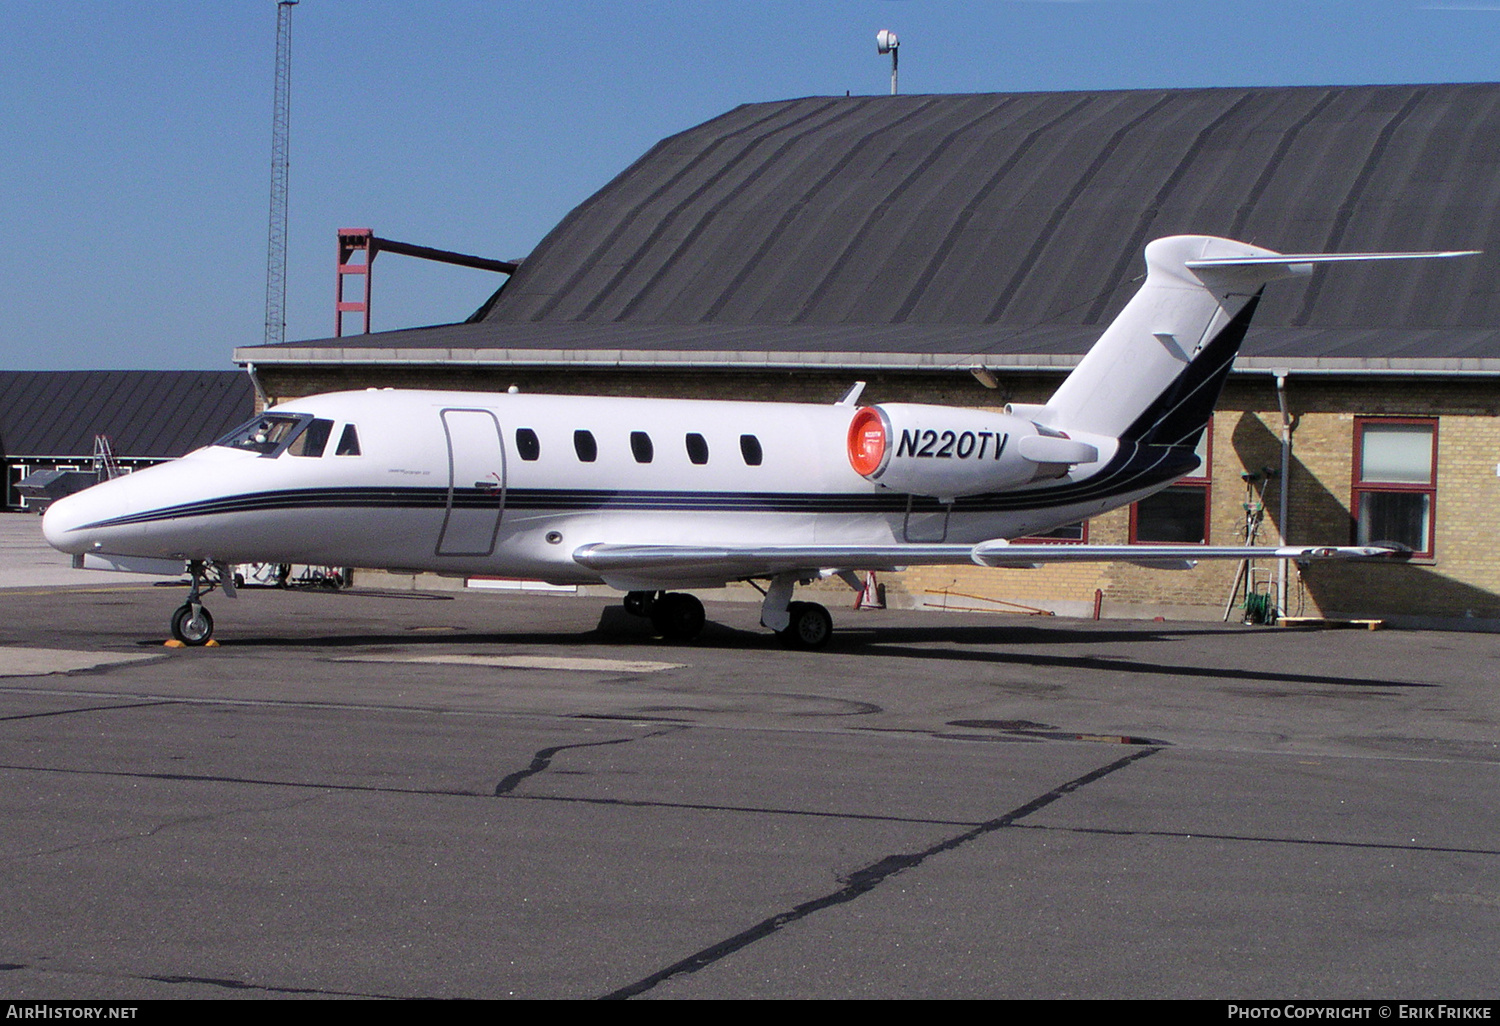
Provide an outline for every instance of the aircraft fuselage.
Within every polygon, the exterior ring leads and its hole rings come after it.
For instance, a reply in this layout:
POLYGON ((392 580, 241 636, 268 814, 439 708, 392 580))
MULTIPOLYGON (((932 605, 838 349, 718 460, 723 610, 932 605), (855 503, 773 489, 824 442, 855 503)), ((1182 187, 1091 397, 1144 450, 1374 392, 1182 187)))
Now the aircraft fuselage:
MULTIPOLYGON (((973 495, 914 495, 868 480, 851 466, 848 434, 855 409, 848 406, 420 391, 370 390, 308 397, 267 411, 264 417, 296 419, 286 435, 320 434, 319 455, 299 454, 296 444, 267 443, 265 452, 222 444, 200 449, 179 460, 102 484, 55 504, 45 520, 48 540, 63 551, 237 563, 292 562, 535 578, 557 583, 598 583, 606 577, 574 560, 574 551, 589 544, 889 546, 910 543, 970 544, 999 537, 1020 537, 1097 514, 1162 486, 1191 467, 1153 455, 1121 474, 1115 441, 1098 438, 1099 459, 1031 486, 973 495), (1111 483, 1089 486, 1112 462, 1111 483), (358 452, 339 451, 348 436, 358 452)), ((982 411, 954 410, 953 428, 909 429, 891 440, 895 455, 910 466, 983 470, 1014 444, 1002 413, 989 414, 997 429, 966 421, 982 411)), ((661 586, 681 584, 681 576, 663 572, 661 586)))

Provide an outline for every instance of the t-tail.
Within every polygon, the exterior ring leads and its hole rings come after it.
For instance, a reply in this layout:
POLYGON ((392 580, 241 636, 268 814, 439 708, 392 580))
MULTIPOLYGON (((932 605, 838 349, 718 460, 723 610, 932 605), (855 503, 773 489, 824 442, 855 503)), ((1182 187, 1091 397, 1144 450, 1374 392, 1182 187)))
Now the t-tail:
POLYGON ((1473 251, 1321 254, 1282 254, 1242 242, 1207 236, 1178 236, 1156 239, 1145 247, 1146 282, 1045 405, 1011 408, 1041 425, 1062 431, 1095 434, 1148 445, 1195 447, 1210 417, 1266 284, 1281 278, 1310 275, 1317 264, 1356 261, 1435 258, 1468 255, 1473 251))

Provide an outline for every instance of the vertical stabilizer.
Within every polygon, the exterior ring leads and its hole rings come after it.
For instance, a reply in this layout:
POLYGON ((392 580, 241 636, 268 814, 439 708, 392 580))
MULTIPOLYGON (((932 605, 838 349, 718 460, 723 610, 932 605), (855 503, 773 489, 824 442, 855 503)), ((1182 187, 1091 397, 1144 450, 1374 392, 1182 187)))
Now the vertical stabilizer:
POLYGON ((1276 257, 1275 252, 1235 241, 1204 236, 1179 236, 1155 240, 1146 246, 1147 280, 1045 406, 1037 421, 1063 430, 1086 432, 1156 444, 1191 444, 1206 422, 1247 329, 1263 283, 1286 273, 1285 265, 1272 264, 1191 269, 1189 265, 1206 259, 1276 257))
POLYGON ((1195 445, 1209 417, 1246 333, 1264 284, 1281 278, 1309 275, 1319 264, 1404 259, 1426 259, 1473 255, 1475 251, 1282 254, 1241 242, 1208 236, 1175 236, 1155 240, 1146 246, 1147 280, 1045 406, 1026 411, 1039 424, 1067 431, 1087 432, 1153 445, 1195 445))

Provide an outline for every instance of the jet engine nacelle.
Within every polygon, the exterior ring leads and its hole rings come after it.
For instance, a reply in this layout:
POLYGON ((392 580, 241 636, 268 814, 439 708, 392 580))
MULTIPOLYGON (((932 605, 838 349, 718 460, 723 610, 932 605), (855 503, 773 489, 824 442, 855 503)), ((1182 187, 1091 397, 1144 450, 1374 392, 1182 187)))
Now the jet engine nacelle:
POLYGON ((884 404, 858 409, 849 427, 847 448, 852 467, 864 477, 896 491, 945 499, 996 491, 1065 475, 1072 465, 1098 460, 1098 448, 1069 438, 1064 434, 1015 415, 948 407, 911 404, 884 404))

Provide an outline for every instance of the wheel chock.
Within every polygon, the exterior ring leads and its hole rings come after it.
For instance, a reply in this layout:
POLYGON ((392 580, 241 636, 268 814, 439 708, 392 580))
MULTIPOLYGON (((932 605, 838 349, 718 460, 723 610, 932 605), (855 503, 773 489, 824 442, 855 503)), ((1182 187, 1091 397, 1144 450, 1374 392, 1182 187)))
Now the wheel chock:
POLYGON ((204 647, 219 647, 219 643, 217 640, 211 639, 204 643, 204 647))
POLYGON ((187 647, 184 642, 174 639, 169 639, 163 643, 163 647, 174 648, 183 648, 187 647))

